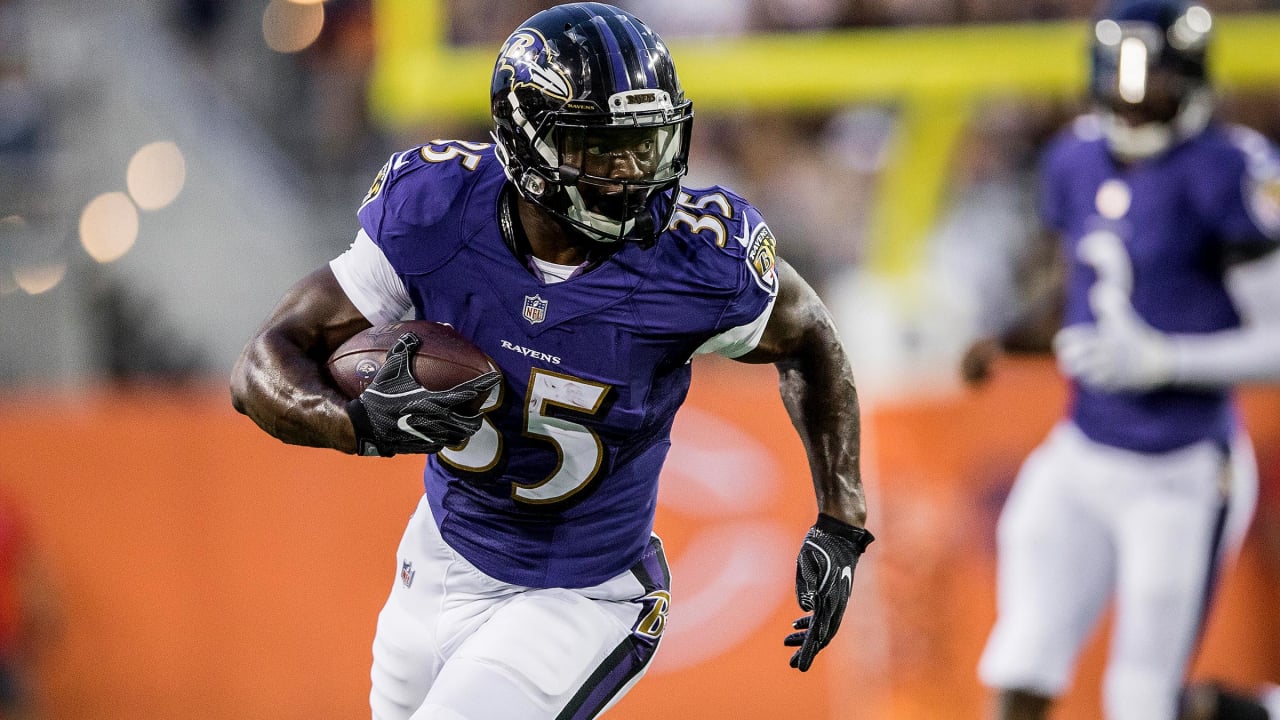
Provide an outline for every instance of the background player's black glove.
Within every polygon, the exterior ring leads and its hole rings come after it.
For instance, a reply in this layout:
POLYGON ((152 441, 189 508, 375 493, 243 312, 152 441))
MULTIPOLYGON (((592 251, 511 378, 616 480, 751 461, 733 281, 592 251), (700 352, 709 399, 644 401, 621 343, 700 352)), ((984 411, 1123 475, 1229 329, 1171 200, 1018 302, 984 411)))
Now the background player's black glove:
POLYGON ((411 358, 421 339, 411 333, 404 333, 388 353, 386 361, 363 393, 346 406, 356 432, 358 454, 388 457, 400 453, 434 453, 447 446, 460 444, 481 427, 481 415, 462 415, 453 409, 460 404, 468 403, 489 392, 500 380, 500 373, 490 372, 448 390, 432 391, 422 386, 411 374, 411 358))
POLYGON ((786 637, 783 645, 800 648, 790 658, 790 665, 803 672, 808 670, 818 652, 827 646, 838 630, 851 593, 853 573, 859 558, 874 538, 872 533, 820 513, 815 524, 806 535, 797 559, 796 586, 797 599, 802 610, 813 613, 795 621, 793 627, 798 631, 786 637))

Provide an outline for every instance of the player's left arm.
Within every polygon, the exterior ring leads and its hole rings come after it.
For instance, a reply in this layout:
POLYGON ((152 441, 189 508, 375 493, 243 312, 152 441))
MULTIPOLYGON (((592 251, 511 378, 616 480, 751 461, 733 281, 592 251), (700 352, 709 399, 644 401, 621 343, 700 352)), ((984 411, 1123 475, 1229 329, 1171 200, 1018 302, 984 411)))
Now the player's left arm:
POLYGON ((772 363, 777 367, 783 402, 805 446, 813 478, 819 512, 849 525, 863 528, 866 520, 866 503, 860 475, 860 412, 856 388, 850 365, 829 312, 812 287, 784 260, 779 259, 777 266, 779 291, 768 323, 755 349, 735 359, 750 363, 772 363))
POLYGON ((1204 214, 1212 218, 1220 241, 1223 281, 1240 322, 1236 328, 1211 333, 1170 335, 1171 383, 1184 386, 1219 387, 1256 382, 1280 382, 1280 152, 1257 132, 1241 126, 1230 126, 1230 137, 1241 154, 1222 166, 1223 180, 1209 187, 1217 191, 1206 195, 1204 214))
POLYGON ((812 288, 786 261, 777 261, 778 294, 767 325, 754 350, 736 358, 743 362, 772 363, 778 368, 782 399, 807 451, 819 512, 815 523, 806 534, 797 559, 796 593, 801 609, 812 614, 798 619, 784 644, 799 648, 791 658, 791 666, 807 672, 816 654, 834 638, 848 602, 856 562, 874 537, 865 528, 867 507, 860 471, 860 411, 853 374, 829 311, 812 288))
POLYGON ((1259 150, 1266 144, 1255 132, 1237 128, 1249 142, 1238 142, 1243 154, 1224 159, 1215 182, 1206 183, 1193 197, 1194 205, 1214 230, 1217 241, 1213 249, 1221 263, 1222 281, 1239 318, 1238 326, 1213 332, 1193 333, 1166 333, 1153 328, 1133 308, 1128 295, 1111 286, 1094 286, 1089 300, 1098 319, 1097 328, 1083 325, 1063 329, 1054 340, 1059 365, 1065 373, 1085 383, 1111 391, 1144 391, 1163 386, 1199 388, 1223 388, 1243 383, 1280 382, 1280 182, 1274 172, 1280 165, 1275 155, 1259 150))
POLYGON ((1250 382, 1280 382, 1280 248, 1273 247, 1263 255, 1238 259, 1227 267, 1225 283, 1241 321, 1239 328, 1212 333, 1177 335, 1170 336, 1172 382, 1182 385, 1215 387, 1250 382))
POLYGON ((1114 391, 1143 391, 1162 386, 1213 388, 1228 387, 1243 383, 1280 382, 1280 249, 1272 248, 1269 252, 1234 258, 1225 271, 1224 282, 1241 322, 1238 327, 1207 333, 1163 333, 1151 327, 1133 309, 1128 298, 1117 292, 1096 291, 1094 301, 1100 312, 1110 319, 1103 332, 1084 325, 1062 330, 1055 339, 1059 365, 1066 374, 1096 387, 1114 391))

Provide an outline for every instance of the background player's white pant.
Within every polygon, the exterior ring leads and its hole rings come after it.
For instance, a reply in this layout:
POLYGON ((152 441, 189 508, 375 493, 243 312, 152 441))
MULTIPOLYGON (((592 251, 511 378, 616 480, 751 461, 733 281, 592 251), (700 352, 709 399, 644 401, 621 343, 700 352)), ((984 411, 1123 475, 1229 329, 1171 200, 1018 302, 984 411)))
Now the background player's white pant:
POLYGON ((1109 720, 1173 720, 1181 684, 1199 634, 1217 572, 1242 541, 1256 503, 1257 477, 1252 447, 1243 434, 1234 441, 1228 457, 1216 443, 1204 442, 1161 455, 1136 453, 1094 443, 1065 421, 1025 460, 998 525, 998 618, 978 667, 981 680, 991 688, 1027 690, 1051 697, 1061 694, 1069 684, 1077 655, 1109 600, 1115 599, 1115 617, 1103 692, 1104 711, 1109 720))
POLYGON ((632 569, 600 585, 582 589, 535 589, 503 583, 484 574, 455 552, 441 539, 425 495, 408 525, 398 550, 397 572, 392 591, 380 615, 373 650, 371 705, 373 720, 531 720, 547 718, 594 718, 621 697, 647 669, 662 633, 669 602, 667 569, 660 542, 654 537, 645 558, 632 569))

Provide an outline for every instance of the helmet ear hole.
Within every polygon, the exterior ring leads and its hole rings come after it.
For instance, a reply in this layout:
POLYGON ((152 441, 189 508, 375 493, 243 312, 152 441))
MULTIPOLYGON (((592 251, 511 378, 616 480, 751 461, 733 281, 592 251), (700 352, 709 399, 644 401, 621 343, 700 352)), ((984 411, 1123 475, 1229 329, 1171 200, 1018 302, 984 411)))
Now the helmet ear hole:
POLYGON ((507 39, 497 57, 491 87, 491 110, 494 126, 495 154, 523 198, 538 205, 592 239, 608 242, 623 240, 651 241, 661 229, 639 219, 652 215, 659 203, 669 203, 688 167, 688 146, 693 110, 681 87, 667 45, 646 25, 628 12, 600 2, 562 4, 531 16, 507 39))

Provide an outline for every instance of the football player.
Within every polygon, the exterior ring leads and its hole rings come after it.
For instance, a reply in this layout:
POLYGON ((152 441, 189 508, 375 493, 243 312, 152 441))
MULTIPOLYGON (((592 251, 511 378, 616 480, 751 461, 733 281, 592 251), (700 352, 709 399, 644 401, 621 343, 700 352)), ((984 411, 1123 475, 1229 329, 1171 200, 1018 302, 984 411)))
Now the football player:
POLYGON ((1057 236, 1058 272, 1018 326, 1000 338, 975 342, 961 368, 967 381, 984 379, 997 349, 1052 349, 1072 388, 1068 414, 1023 464, 998 526, 998 616, 979 664, 980 679, 998 692, 998 718, 1044 718, 1053 698, 1067 689, 1078 652, 1108 603, 1114 602, 1114 629, 1102 691, 1105 717, 1111 720, 1171 720, 1177 716, 1180 688, 1199 637, 1219 570, 1251 518, 1256 491, 1256 462, 1231 394, 1238 383, 1280 380, 1280 168, 1274 146, 1255 131, 1217 123, 1206 61, 1214 21, 1206 7, 1177 0, 1139 0, 1115 4, 1094 22, 1090 92, 1097 111, 1068 127, 1047 149, 1042 166, 1041 215, 1057 236))
POLYGON ((775 237, 756 208, 727 188, 684 189, 693 112, 664 43, 640 19, 609 5, 589 2, 558 5, 531 17, 510 35, 498 54, 492 78, 493 143, 441 139, 392 155, 358 210, 360 228, 350 249, 291 288, 244 350, 231 381, 234 405, 279 440, 366 455, 425 454, 425 493, 398 547, 397 571, 374 638, 371 702, 374 719, 593 718, 617 701, 650 666, 673 602, 662 544, 653 533, 657 488, 675 414, 687 395, 693 356, 706 352, 778 367, 781 395, 808 451, 817 503, 816 521, 801 541, 794 588, 804 615, 789 631, 790 665, 805 672, 841 625, 857 560, 871 541, 859 468, 859 410, 851 371, 828 312, 811 287, 776 255, 775 237), (345 337, 409 314, 450 324, 494 358, 502 371, 437 394, 400 372, 419 339, 404 335, 366 392, 348 402, 324 379, 323 360, 345 337), (452 409, 479 396, 487 398, 481 415, 467 416, 452 409))

